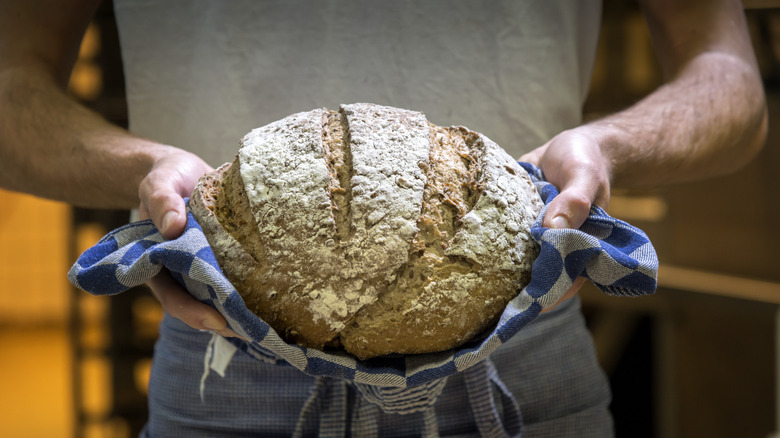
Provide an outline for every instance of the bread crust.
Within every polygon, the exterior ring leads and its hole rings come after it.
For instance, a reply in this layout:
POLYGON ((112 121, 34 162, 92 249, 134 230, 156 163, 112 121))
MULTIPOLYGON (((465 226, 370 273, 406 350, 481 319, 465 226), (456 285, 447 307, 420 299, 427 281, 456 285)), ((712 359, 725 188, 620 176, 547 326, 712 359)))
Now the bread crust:
POLYGON ((531 265, 539 249, 528 233, 543 204, 525 171, 489 138, 463 127, 440 127, 430 124, 421 113, 371 104, 342 105, 338 112, 321 109, 296 114, 250 132, 242 139, 237 159, 201 179, 191 198, 191 206, 225 274, 251 309, 288 341, 317 349, 339 346, 361 359, 390 354, 429 353, 459 346, 494 324, 507 303, 530 281, 531 265))

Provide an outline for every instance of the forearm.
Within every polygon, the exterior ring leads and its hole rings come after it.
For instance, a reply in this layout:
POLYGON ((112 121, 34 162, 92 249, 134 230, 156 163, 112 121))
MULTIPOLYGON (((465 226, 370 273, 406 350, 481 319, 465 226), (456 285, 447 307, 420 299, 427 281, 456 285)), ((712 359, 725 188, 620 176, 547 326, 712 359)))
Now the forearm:
POLYGON ((548 207, 544 220, 545 227, 579 227, 585 220, 592 204, 607 208, 612 188, 645 188, 704 178, 735 171, 754 157, 764 144, 767 127, 767 115, 762 83, 752 47, 740 0, 640 0, 665 79, 665 84, 634 105, 617 113, 558 134, 544 145, 520 158, 538 165, 548 180, 560 189, 560 194, 548 207))
POLYGON ((164 153, 167 147, 131 135, 75 101, 63 91, 54 79, 42 70, 29 66, 20 66, 0 72, 0 150, 4 152, 0 164, 0 187, 25 192, 82 206, 104 208, 129 208, 137 206, 139 201, 139 184, 152 167, 156 157, 164 153))
POLYGON ((757 67, 752 63, 740 58, 717 52, 706 52, 692 59, 666 84, 630 108, 587 125, 595 136, 607 161, 613 187, 629 188, 653 186, 704 178, 734 171, 749 161, 762 147, 766 133, 767 116, 762 86, 757 67))

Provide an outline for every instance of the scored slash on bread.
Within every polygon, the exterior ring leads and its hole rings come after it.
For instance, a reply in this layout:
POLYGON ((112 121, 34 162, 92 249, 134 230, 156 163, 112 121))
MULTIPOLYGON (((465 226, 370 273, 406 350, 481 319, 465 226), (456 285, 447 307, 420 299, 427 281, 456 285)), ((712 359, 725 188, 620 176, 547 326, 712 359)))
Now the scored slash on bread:
POLYGON ((543 204, 525 171, 505 152, 485 136, 462 127, 440 127, 432 124, 419 112, 371 104, 342 105, 338 112, 321 109, 296 114, 252 131, 243 137, 236 160, 203 177, 191 198, 191 206, 225 274, 252 310, 288 341, 312 348, 340 347, 362 359, 394 353, 408 354, 438 351, 456 347, 494 324, 507 303, 530 281, 531 265, 539 249, 528 233, 543 204))

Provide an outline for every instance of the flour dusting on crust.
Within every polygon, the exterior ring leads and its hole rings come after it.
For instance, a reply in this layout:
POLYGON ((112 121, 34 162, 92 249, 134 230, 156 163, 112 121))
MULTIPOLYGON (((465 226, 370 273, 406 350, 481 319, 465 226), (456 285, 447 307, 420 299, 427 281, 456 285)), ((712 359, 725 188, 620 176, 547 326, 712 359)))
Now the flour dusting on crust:
POLYGON ((487 137, 463 127, 437 127, 418 112, 371 104, 342 105, 338 112, 321 109, 299 113, 254 130, 242 138, 236 161, 203 178, 193 194, 192 206, 225 273, 251 309, 289 341, 316 348, 340 346, 361 358, 393 353, 421 353, 457 347, 492 324, 505 306, 530 279, 530 267, 539 249, 527 233, 543 205, 527 174, 509 155, 487 137))

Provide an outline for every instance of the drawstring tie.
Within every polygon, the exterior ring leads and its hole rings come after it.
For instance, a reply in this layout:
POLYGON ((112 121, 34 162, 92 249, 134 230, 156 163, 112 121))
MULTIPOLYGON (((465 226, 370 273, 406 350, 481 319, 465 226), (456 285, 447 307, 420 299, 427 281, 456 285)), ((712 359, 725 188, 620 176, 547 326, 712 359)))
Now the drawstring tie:
MULTIPOLYGON (((307 425, 319 420, 318 436, 322 438, 334 438, 347 436, 347 425, 351 424, 351 436, 374 438, 378 436, 380 409, 387 413, 406 415, 422 412, 423 424, 422 438, 439 438, 438 426, 434 403, 446 384, 447 377, 417 387, 397 388, 384 388, 360 384, 354 384, 342 379, 327 377, 317 377, 299 417, 293 438, 302 438, 307 425), (356 398, 349 422, 347 395, 351 386, 355 387, 361 396, 356 398), (376 397, 376 393, 381 393, 381 397, 376 397)), ((522 417, 518 403, 500 379, 490 359, 485 359, 463 372, 471 408, 480 436, 487 438, 499 438, 520 437, 522 430, 522 417), (494 386, 499 391, 504 415, 503 420, 497 408, 493 391, 494 386)))

